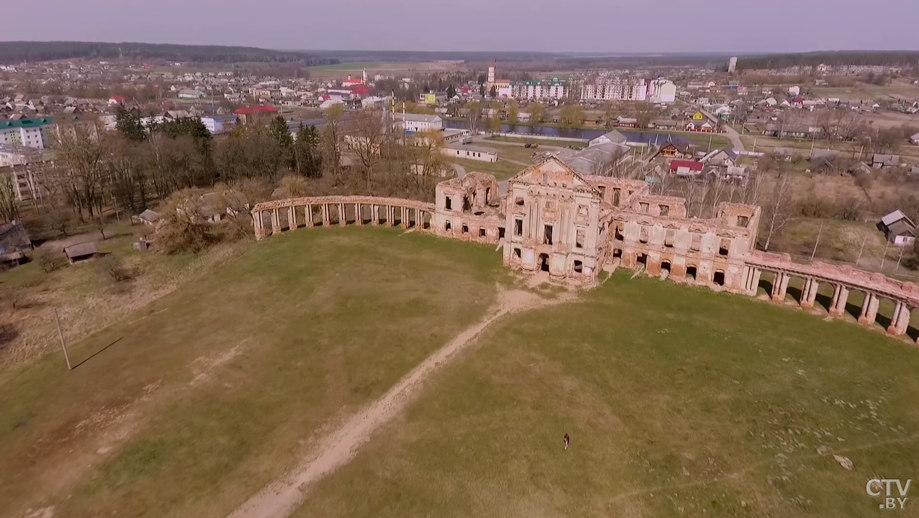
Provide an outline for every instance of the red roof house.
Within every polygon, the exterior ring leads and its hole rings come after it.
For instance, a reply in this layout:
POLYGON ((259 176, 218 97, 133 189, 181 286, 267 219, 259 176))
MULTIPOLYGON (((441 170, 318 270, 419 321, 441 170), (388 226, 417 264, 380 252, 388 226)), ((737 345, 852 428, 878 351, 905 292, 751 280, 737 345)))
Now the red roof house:
POLYGON ((702 172, 704 165, 703 163, 689 160, 671 160, 670 165, 670 172, 679 175, 697 175, 702 172))
POLYGON ((250 115, 260 113, 277 113, 277 109, 271 106, 267 105, 257 105, 253 106, 247 106, 239 108, 234 111, 234 114, 239 115, 250 115))

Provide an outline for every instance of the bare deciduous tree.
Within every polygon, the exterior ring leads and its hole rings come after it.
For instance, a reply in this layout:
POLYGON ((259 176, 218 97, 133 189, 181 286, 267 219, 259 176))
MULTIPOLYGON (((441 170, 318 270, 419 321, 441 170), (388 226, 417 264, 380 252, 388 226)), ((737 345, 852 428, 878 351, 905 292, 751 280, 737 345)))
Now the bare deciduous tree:
POLYGON ((763 208, 764 242, 763 249, 768 251, 773 238, 781 233, 787 225, 793 214, 794 204, 792 197, 793 182, 789 173, 786 172, 779 175, 777 179, 772 193, 767 203, 763 208))

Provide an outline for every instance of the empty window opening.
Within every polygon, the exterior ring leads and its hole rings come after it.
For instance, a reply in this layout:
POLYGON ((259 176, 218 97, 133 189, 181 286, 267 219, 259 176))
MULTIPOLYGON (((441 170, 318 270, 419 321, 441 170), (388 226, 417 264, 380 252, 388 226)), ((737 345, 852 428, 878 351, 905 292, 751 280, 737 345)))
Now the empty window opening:
POLYGON ((498 230, 498 235, 499 239, 503 239, 505 236, 505 228, 503 227, 499 227, 498 230))
POLYGON ((617 225, 615 229, 615 239, 620 241, 624 240, 624 237, 622 231, 622 227, 621 225, 617 225))
POLYGON ((450 231, 452 228, 451 223, 450 221, 446 221, 445 224, 445 231, 450 231))
POLYGON ((586 237, 586 230, 582 229, 578 229, 576 233, 576 248, 580 249, 584 249, 584 244, 586 237))
POLYGON ((693 234, 690 249, 694 251, 699 251, 701 248, 702 236, 699 234, 693 234))
POLYGON ((674 246, 675 236, 675 231, 673 230, 667 230, 665 236, 665 238, 664 243, 665 247, 672 247, 674 246))
POLYGON ((613 194, 613 205, 618 207, 620 205, 621 191, 618 189, 614 189, 613 194))
POLYGON ((543 244, 549 245, 553 245, 553 238, 552 233, 553 229, 552 225, 544 225, 544 240, 543 244))
POLYGON ((637 261, 639 264, 646 265, 647 263, 647 255, 643 253, 637 256, 637 261))
POLYGON ((463 224, 461 228, 462 234, 467 234, 469 231, 468 225, 464 224, 463 224))
POLYGON ((524 206, 524 199, 521 197, 519 197, 515 199, 515 204, 518 206, 524 206))
POLYGON ((649 233, 647 227, 642 226, 644 227, 641 227, 639 241, 644 244, 648 243, 649 239, 649 233))
POLYGON ((748 226, 749 222, 749 217, 745 216, 738 216, 737 220, 737 224, 738 226, 746 228, 748 226))
POLYGON ((649 205, 648 203, 640 202, 639 204, 640 208, 640 212, 644 213, 648 213, 649 209, 649 205))
POLYGON ((724 286, 725 282, 725 275, 723 271, 716 271, 714 275, 713 281, 715 284, 720 286, 724 286))
POLYGON ((539 258, 540 270, 545 272, 549 272, 549 258, 547 254, 544 253, 539 255, 539 258))
POLYGON ((697 273, 697 268, 694 266, 689 266, 686 271, 686 275, 694 280, 696 279, 697 273))
POLYGON ((671 263, 668 261, 662 261, 661 265, 661 269, 662 271, 671 272, 671 263))
POLYGON ((613 250, 613 258, 621 258, 622 256, 622 250, 617 248, 613 250))
POLYGON ((522 253, 520 248, 514 248, 513 250, 513 254, 515 258, 519 259, 522 257, 522 253))
POLYGON ((601 185, 598 188, 599 191, 602 199, 605 199, 606 191, 606 186, 601 185))
POLYGON ((719 255, 724 256, 728 256, 730 247, 730 239, 721 239, 720 244, 719 251, 719 255))
POLYGON ((452 210, 452 200, 450 197, 446 197, 445 200, 445 208, 448 210, 452 210))
POLYGON ((517 236, 522 236, 522 231, 523 221, 520 219, 515 219, 514 230, 514 235, 517 236))
POLYGON ((468 211, 471 207, 469 199, 466 195, 463 198, 463 209, 464 211, 468 211))
POLYGON ((484 228, 480 228, 479 231, 479 237, 484 238, 486 237, 486 229, 484 228))
POLYGON ((669 214, 669 206, 667 205, 660 205, 659 208, 660 212, 660 216, 668 216, 669 214))
POLYGON ((583 265, 582 261, 576 260, 574 262, 574 271, 578 273, 582 273, 583 271, 583 265))

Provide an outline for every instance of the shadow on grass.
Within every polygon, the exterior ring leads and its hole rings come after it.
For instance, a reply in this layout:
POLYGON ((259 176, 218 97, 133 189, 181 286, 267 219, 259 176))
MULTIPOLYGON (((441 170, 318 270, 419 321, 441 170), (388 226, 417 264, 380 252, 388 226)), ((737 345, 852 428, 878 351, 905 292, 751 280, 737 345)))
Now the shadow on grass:
POLYGON ((822 307, 828 312, 830 311, 832 303, 832 296, 827 295, 823 295, 818 293, 815 299, 815 305, 822 307))
MULTIPOLYGON (((773 281, 765 279, 761 279, 759 283, 758 287, 764 290, 767 295, 771 294, 773 289, 773 281)), ((757 297, 759 293, 757 290, 757 297)))
POLYGON ((801 288, 789 286, 786 291, 787 295, 790 295, 799 305, 802 301, 803 297, 803 289, 801 288))
POLYGON ((121 336, 119 338, 89 356, 73 366, 73 370, 87 362, 96 356, 100 354, 109 348, 122 340, 121 336))

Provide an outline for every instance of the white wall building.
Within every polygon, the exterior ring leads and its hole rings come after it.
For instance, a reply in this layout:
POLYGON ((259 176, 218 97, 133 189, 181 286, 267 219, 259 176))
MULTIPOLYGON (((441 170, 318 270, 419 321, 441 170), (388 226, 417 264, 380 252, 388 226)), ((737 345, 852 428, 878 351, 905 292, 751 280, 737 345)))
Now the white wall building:
POLYGON ((600 80, 592 84, 586 84, 581 87, 581 100, 613 100, 636 101, 644 101, 648 99, 649 95, 649 86, 645 79, 629 79, 616 78, 612 79, 600 80))
POLYGON ((407 132, 416 132, 428 130, 443 130, 443 120, 440 116, 434 115, 393 113, 393 121, 396 127, 407 132))
POLYGON ((675 103, 677 89, 676 85, 670 81, 665 79, 658 79, 650 82, 648 88, 648 96, 653 103, 675 103))
POLYGON ((459 158, 489 162, 497 162, 498 158, 498 151, 492 148, 459 144, 449 144, 443 148, 442 152, 446 155, 459 158))

